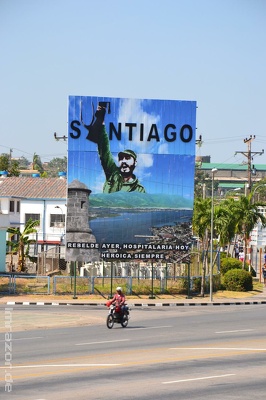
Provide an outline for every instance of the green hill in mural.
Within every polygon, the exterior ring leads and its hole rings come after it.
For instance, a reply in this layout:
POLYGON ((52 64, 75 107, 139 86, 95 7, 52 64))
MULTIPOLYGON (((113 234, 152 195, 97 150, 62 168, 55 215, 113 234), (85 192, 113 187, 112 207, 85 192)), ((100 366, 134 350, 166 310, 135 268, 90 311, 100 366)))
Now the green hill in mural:
POLYGON ((138 208, 148 209, 152 208, 167 209, 193 209, 193 200, 184 198, 179 196, 164 195, 160 194, 161 195, 150 194, 134 192, 129 193, 127 192, 116 192, 109 194, 91 194, 89 200, 91 207, 104 207, 125 208, 129 209, 138 208))

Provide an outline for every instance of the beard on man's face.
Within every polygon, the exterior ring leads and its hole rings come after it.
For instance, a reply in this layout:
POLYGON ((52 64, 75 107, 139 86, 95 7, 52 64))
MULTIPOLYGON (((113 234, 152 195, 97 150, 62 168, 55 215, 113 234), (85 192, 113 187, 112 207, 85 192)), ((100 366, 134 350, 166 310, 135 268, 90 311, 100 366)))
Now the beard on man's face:
POLYGON ((120 167, 120 172, 123 177, 126 177, 131 176, 135 167, 135 164, 130 166, 126 163, 122 163, 120 167))

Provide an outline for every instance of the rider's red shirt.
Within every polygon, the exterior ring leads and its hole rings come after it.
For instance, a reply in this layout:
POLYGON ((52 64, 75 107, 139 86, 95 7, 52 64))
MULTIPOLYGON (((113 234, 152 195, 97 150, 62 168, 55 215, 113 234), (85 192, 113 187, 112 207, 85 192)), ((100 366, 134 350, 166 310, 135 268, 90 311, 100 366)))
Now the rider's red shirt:
POLYGON ((119 306, 124 304, 125 302, 125 297, 123 293, 121 294, 116 293, 113 298, 112 301, 113 303, 114 301, 116 305, 120 305, 119 306))

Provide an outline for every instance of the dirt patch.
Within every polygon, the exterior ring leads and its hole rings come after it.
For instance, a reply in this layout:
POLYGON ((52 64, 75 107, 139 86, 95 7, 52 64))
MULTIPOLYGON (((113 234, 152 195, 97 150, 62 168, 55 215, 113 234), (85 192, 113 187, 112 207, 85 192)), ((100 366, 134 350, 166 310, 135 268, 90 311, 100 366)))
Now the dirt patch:
MULTIPOLYGON (((49 313, 48 311, 39 313, 35 311, 31 310, 25 310, 13 309, 11 312, 11 319, 10 326, 12 326, 12 331, 23 331, 39 329, 47 329, 63 327, 82 326, 97 325, 101 325, 105 323, 105 318, 98 315, 91 315, 88 310, 88 313, 82 312, 79 313, 76 309, 75 313, 63 313, 58 310, 58 312, 49 313)), ((1 324, 0 328, 0 332, 5 332, 6 328, 1 324)))

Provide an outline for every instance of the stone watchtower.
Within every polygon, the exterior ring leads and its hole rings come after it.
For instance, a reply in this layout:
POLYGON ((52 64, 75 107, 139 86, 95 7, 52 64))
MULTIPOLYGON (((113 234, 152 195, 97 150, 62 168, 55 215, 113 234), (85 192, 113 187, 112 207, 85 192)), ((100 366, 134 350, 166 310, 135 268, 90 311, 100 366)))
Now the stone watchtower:
POLYGON ((89 226, 89 196, 91 192, 86 185, 75 179, 71 184, 68 185, 67 211, 66 230, 66 261, 74 261, 87 262, 98 261, 100 255, 97 249, 96 240, 89 226))

